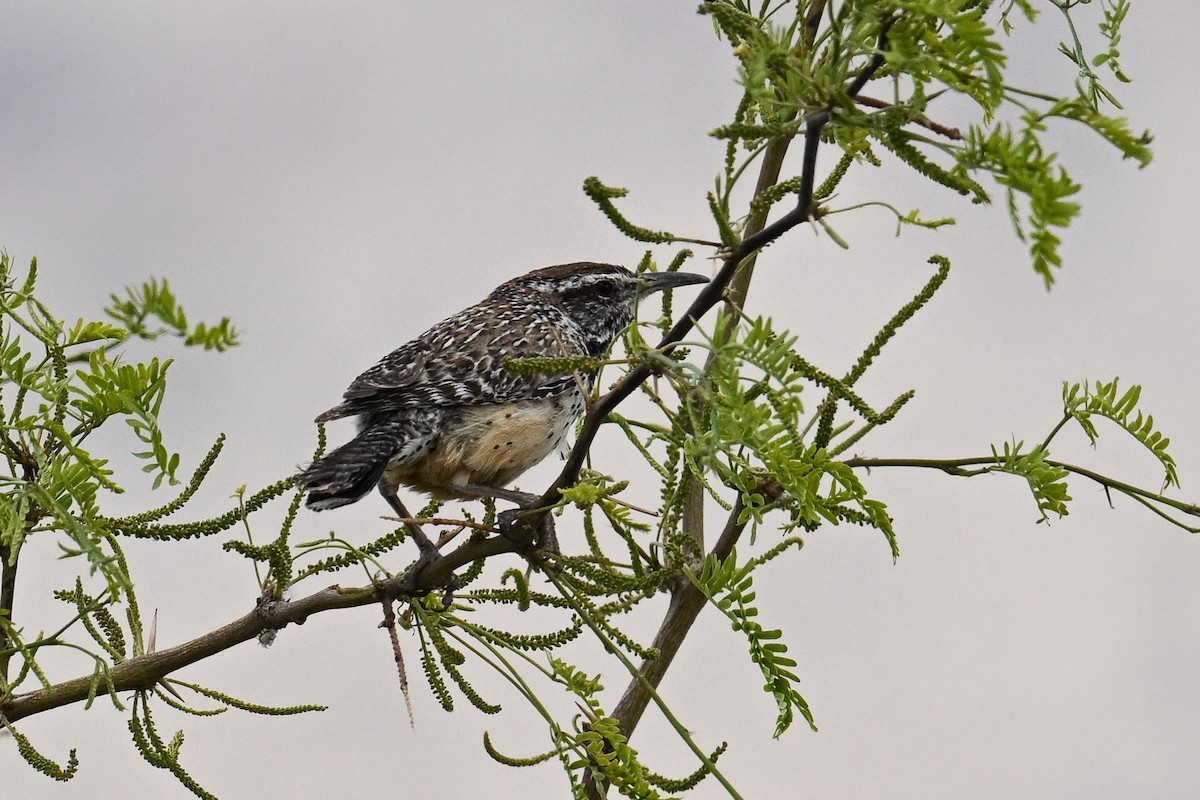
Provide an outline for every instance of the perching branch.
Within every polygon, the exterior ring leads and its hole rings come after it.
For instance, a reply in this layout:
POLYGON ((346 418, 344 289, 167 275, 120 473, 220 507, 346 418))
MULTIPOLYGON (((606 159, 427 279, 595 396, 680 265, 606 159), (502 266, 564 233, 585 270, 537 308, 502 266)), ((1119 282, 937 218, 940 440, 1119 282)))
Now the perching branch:
POLYGON ((521 550, 529 545, 497 536, 465 543, 430 566, 412 574, 406 572, 372 586, 344 588, 334 585, 297 600, 264 599, 248 614, 218 629, 175 647, 131 658, 114 665, 109 672, 111 687, 93 687, 94 677, 91 673, 41 690, 0 699, 0 716, 11 722, 39 713, 86 700, 109 688, 114 692, 150 689, 162 679, 178 670, 257 637, 265 631, 282 629, 290 624, 303 624, 309 616, 328 611, 362 606, 380 602, 386 598, 411 597, 446 585, 456 569, 479 559, 521 550))

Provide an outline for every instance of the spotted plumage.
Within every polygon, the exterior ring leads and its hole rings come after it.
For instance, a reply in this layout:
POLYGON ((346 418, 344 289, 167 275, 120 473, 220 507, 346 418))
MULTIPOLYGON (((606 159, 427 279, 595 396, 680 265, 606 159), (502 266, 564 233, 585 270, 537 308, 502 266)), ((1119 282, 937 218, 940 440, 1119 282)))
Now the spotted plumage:
POLYGON ((639 276, 617 265, 581 262, 539 269, 500 285, 487 298, 440 323, 388 355, 356 379, 345 392, 343 402, 317 417, 319 423, 355 415, 359 425, 358 435, 303 471, 297 478, 308 489, 307 506, 320 510, 355 502, 378 484, 385 490, 404 484, 441 498, 476 496, 479 488, 501 488, 558 448, 585 406, 583 390, 589 389, 595 374, 547 374, 514 372, 503 367, 506 358, 604 356, 616 335, 633 320, 637 299, 655 291, 706 280, 688 273, 645 273, 639 276))

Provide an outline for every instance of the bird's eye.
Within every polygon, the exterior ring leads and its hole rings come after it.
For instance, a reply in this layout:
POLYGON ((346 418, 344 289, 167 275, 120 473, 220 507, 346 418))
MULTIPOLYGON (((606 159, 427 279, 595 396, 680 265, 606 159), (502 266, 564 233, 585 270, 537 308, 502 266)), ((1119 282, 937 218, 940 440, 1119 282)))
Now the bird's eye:
POLYGON ((612 281, 599 281, 578 286, 563 292, 563 297, 570 299, 576 298, 585 299, 608 298, 614 294, 616 287, 612 281))

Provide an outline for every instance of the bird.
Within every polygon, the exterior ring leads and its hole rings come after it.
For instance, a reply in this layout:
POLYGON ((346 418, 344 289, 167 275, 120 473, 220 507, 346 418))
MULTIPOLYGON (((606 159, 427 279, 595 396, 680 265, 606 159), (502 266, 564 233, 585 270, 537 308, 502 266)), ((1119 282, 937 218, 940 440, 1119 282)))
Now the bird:
MULTIPOLYGON (((633 321, 638 301, 655 292, 709 281, 705 276, 683 272, 633 272, 617 264, 577 262, 540 268, 501 284, 480 302, 448 318, 387 355, 352 381, 339 404, 315 417, 318 424, 346 417, 357 417, 358 435, 302 470, 295 478, 307 491, 306 507, 318 512, 354 503, 376 488, 401 518, 411 518, 397 494, 403 485, 442 500, 490 497, 520 501, 525 496, 504 487, 558 449, 584 410, 596 377, 594 370, 554 374, 507 368, 509 359, 576 357, 604 358, 617 335, 633 321)), ((436 548, 416 525, 408 525, 423 557, 436 560, 436 548)))

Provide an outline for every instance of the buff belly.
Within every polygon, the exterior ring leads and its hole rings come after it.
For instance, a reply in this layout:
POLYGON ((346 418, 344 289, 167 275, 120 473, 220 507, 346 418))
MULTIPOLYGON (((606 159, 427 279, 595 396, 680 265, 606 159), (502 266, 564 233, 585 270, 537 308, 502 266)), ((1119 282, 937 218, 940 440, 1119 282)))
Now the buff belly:
POLYGON ((390 483, 407 485, 441 499, 474 497, 454 489, 467 484, 480 487, 502 488, 560 447, 584 407, 582 395, 576 390, 557 397, 504 405, 466 406, 453 412, 445 426, 446 432, 422 452, 404 462, 390 464, 384 474, 390 483))

